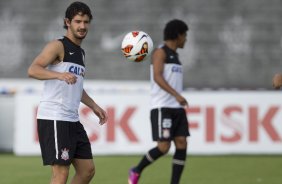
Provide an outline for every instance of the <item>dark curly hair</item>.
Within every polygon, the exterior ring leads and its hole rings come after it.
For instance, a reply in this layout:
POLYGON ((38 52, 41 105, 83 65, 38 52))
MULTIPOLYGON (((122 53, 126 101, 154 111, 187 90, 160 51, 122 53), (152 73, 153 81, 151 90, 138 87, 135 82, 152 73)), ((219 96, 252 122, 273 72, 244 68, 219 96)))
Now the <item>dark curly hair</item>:
POLYGON ((184 21, 176 19, 169 21, 166 25, 164 31, 164 40, 173 40, 177 38, 179 36, 177 35, 183 34, 187 31, 189 30, 188 26, 184 21))
MULTIPOLYGON (((74 3, 70 4, 65 13, 65 18, 69 19, 70 21, 74 18, 73 17, 80 13, 83 15, 88 15, 88 16, 91 22, 92 18, 92 16, 90 8, 85 3, 81 2, 77 2, 79 1, 75 2, 72 2, 74 3)), ((65 20, 64 23, 64 28, 67 29, 67 26, 65 20)))

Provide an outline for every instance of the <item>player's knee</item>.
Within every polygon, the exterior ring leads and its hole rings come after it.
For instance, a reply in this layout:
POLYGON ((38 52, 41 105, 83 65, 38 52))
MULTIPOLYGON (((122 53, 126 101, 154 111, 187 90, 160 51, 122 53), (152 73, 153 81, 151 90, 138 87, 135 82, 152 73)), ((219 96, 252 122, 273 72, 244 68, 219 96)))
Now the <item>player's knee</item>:
POLYGON ((161 151, 163 154, 167 154, 169 150, 169 148, 163 148, 165 149, 161 149, 161 151))
POLYGON ((95 174, 95 168, 93 167, 86 167, 84 168, 83 169, 83 170, 76 171, 76 176, 74 177, 76 177, 78 181, 83 181, 83 183, 89 183, 94 176, 95 174))
POLYGON ((181 149, 183 149, 187 148, 187 140, 185 139, 175 139, 175 144, 176 148, 181 149))
POLYGON ((92 179, 93 178, 95 174, 95 167, 92 167, 90 171, 90 175, 92 179))
POLYGON ((69 171, 67 170, 61 170, 58 172, 53 172, 52 175, 52 179, 51 177, 52 182, 50 183, 55 184, 62 184, 66 183, 69 173, 69 171))
POLYGON ((89 168, 85 170, 83 176, 86 180, 90 180, 94 177, 95 173, 95 167, 89 167, 89 168))
POLYGON ((170 144, 160 144, 162 145, 158 145, 158 149, 164 154, 168 153, 168 152, 170 148, 170 144))
POLYGON ((69 172, 69 166, 53 165, 52 168, 52 176, 55 177, 64 177, 68 176, 69 172))

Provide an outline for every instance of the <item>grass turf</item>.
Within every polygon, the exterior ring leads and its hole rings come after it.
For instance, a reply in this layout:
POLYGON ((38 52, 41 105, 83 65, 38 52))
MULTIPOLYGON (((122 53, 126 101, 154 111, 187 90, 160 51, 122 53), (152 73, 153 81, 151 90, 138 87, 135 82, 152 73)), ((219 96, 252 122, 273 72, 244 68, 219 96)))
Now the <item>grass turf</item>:
MULTIPOLYGON (((282 156, 273 156, 269 155, 265 156, 242 156, 232 155, 230 156, 189 156, 181 180, 181 184, 281 184, 282 178, 282 156)), ((38 184, 48 184, 51 172, 50 166, 43 167, 42 162, 40 157, 20 157, 9 154, 0 154, 0 184, 29 184, 33 183, 38 184)), ((95 156, 94 160, 96 167, 96 174, 91 183, 100 184, 127 184, 127 173, 129 168, 133 165, 138 163, 142 156, 95 156)), ((149 167, 145 169, 140 180, 139 184, 168 184, 170 179, 171 169, 171 156, 165 156, 157 161, 149 167)), ((72 167, 70 174, 70 179, 74 172, 72 167)))

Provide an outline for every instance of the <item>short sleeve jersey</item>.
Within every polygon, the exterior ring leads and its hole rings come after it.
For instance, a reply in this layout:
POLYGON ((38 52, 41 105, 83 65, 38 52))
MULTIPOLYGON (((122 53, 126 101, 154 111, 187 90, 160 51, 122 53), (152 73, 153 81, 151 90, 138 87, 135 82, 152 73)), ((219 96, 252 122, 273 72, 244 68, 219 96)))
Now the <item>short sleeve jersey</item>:
MULTIPOLYGON (((163 49, 166 55, 165 61, 164 65, 163 76, 167 83, 179 93, 183 92, 183 70, 181 62, 179 60, 178 55, 176 52, 165 45, 163 45, 159 48, 163 49)), ((178 108, 182 107, 176 99, 176 98, 161 88, 155 81, 153 75, 153 65, 152 63, 150 67, 151 95, 151 99, 150 103, 151 109, 157 108, 161 108, 165 107, 168 108, 178 108)))
POLYGON ((59 120, 75 122, 79 120, 78 110, 82 95, 83 89, 83 81, 85 73, 85 67, 84 63, 85 57, 85 53, 83 49, 79 46, 75 44, 69 39, 66 37, 64 37, 58 40, 62 42, 64 49, 64 58, 60 63, 48 66, 48 69, 52 71, 61 72, 59 73, 68 72, 72 73, 77 76, 77 80, 75 84, 68 84, 64 81, 56 79, 50 80, 46 80, 44 83, 44 88, 41 100, 38 108, 37 117, 39 119, 59 120))

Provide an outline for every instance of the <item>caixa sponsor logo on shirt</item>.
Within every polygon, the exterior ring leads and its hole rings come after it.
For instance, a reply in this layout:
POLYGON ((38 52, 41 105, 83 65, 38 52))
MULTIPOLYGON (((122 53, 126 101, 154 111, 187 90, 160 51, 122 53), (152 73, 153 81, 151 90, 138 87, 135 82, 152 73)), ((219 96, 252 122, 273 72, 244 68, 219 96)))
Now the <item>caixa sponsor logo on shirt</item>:
POLYGON ((69 67, 69 72, 74 74, 77 75, 84 77, 85 73, 85 70, 82 68, 78 66, 73 66, 73 65, 69 67))
POLYGON ((173 66, 171 69, 172 72, 175 72, 182 73, 182 67, 178 66, 173 66))

